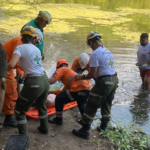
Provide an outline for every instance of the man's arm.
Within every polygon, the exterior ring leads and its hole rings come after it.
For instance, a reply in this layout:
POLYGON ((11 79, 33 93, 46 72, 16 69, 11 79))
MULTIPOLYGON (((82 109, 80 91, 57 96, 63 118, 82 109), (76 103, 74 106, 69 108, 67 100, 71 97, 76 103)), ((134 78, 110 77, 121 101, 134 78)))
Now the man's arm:
POLYGON ((22 69, 18 66, 18 63, 15 67, 16 70, 19 75, 22 76, 24 73, 22 69))
POLYGON ((59 70, 58 68, 54 74, 53 74, 51 78, 49 78, 49 83, 50 85, 55 83, 56 82, 61 79, 65 72, 64 72, 63 68, 59 68, 59 70))
POLYGON ((88 74, 86 75, 77 75, 75 76, 75 80, 89 79, 94 78, 97 72, 97 67, 90 67, 90 70, 88 74))
POLYGON ((20 58, 20 55, 16 54, 13 54, 12 58, 8 64, 7 65, 7 71, 9 71, 15 67, 15 66, 18 62, 20 58))

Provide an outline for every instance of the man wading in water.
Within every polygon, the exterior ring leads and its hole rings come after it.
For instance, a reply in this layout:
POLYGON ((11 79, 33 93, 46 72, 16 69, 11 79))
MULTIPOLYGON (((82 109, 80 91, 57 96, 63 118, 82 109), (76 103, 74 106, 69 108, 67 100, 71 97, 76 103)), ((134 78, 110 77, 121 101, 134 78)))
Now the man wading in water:
POLYGON ((114 96, 117 86, 117 75, 114 68, 114 59, 112 53, 104 47, 100 39, 101 35, 97 32, 93 31, 92 30, 87 37, 87 43, 91 48, 93 51, 90 58, 90 70, 88 74, 86 75, 77 75, 75 76, 75 80, 81 80, 90 79, 94 77, 96 78, 96 82, 90 93, 84 114, 83 114, 81 123, 83 127, 78 130, 77 129, 73 129, 72 133, 77 136, 83 138, 88 139, 89 137, 89 133, 90 127, 98 108, 101 108, 101 116, 102 114, 101 125, 96 129, 100 132, 101 130, 105 130, 107 127, 107 125, 110 120, 110 114, 112 103, 113 98, 114 100, 114 96))
POLYGON ((146 33, 142 33, 140 37, 140 41, 141 45, 140 43, 137 53, 138 63, 137 61, 136 66, 138 66, 140 71, 140 75, 142 80, 142 83, 144 87, 144 89, 149 91, 150 94, 150 42, 148 40, 148 34, 146 33))

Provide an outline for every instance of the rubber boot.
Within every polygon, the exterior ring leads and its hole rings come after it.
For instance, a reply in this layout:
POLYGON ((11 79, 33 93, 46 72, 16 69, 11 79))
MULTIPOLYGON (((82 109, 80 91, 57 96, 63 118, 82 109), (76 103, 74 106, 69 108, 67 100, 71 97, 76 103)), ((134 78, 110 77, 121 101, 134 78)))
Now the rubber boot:
POLYGON ((102 130, 106 130, 107 128, 107 126, 108 122, 101 122, 101 124, 98 128, 97 126, 97 131, 100 132, 102 130))
POLYGON ((90 124, 83 124, 83 127, 79 129, 73 129, 72 132, 74 135, 85 139, 89 139, 89 134, 90 136, 89 132, 90 128, 90 124))
POLYGON ((48 134, 49 131, 47 130, 42 129, 40 126, 37 128, 42 134, 48 134))
POLYGON ((63 121, 63 119, 62 118, 54 117, 53 119, 49 119, 48 122, 52 124, 62 125, 63 121))
POLYGON ((12 114, 10 115, 6 115, 5 118, 3 125, 5 126, 17 128, 17 123, 12 114))

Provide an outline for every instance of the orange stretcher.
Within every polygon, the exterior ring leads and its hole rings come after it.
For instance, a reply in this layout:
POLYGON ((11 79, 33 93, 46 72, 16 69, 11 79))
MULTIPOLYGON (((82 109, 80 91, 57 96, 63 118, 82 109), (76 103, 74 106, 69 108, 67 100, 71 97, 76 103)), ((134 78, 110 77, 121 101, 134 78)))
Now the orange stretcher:
MULTIPOLYGON (((30 109, 26 114, 26 116, 34 119, 38 119, 39 118, 38 111, 37 109, 30 109)), ((63 110, 66 110, 74 107, 77 106, 77 102, 75 101, 73 102, 71 102, 65 105, 64 104, 63 110)), ((51 115, 56 113, 55 107, 56 106, 47 108, 47 111, 48 115, 51 115)))

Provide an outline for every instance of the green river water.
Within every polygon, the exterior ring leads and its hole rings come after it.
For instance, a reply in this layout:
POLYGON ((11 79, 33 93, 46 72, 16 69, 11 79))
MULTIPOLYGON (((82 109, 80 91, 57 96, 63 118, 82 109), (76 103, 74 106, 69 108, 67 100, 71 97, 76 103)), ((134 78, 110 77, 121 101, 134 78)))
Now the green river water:
MULTIPOLYGON (((55 68, 57 59, 64 58, 69 62, 70 66, 75 58, 82 52, 91 53, 91 49, 85 43, 87 34, 92 30, 97 31, 102 35, 104 46, 108 48, 113 53, 115 61, 115 67, 118 74, 119 82, 119 86, 116 92, 115 98, 113 102, 112 113, 112 120, 121 122, 125 125, 136 124, 150 135, 150 98, 141 87, 141 82, 138 69, 135 65, 136 61, 136 54, 138 47, 140 34, 144 32, 150 33, 150 4, 149 0, 73 0, 66 0, 28 1, 30 0, 22 1, 13 0, 9 1, 0 0, 0 39, 7 40, 18 35, 22 26, 29 21, 37 16, 39 10, 46 10, 50 12, 52 16, 52 23, 45 28, 44 27, 45 36, 44 49, 45 59, 43 62, 44 67, 48 75, 49 75, 50 70, 55 68)), ((97 119, 93 124, 93 128, 98 121, 97 119)), ((96 114, 99 115, 99 110, 96 114)))

